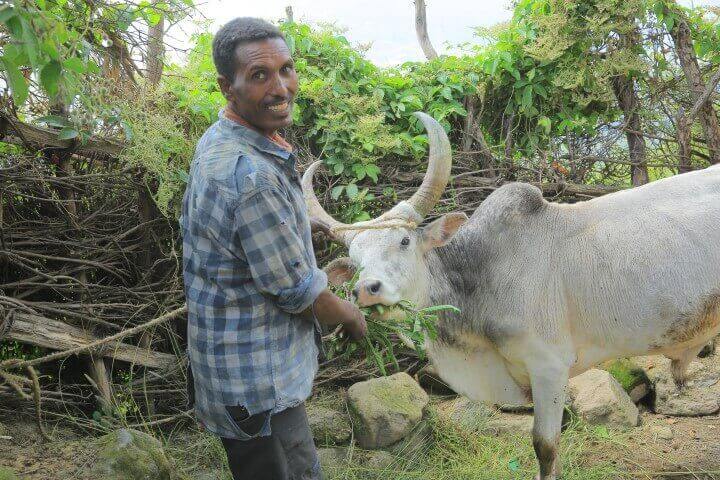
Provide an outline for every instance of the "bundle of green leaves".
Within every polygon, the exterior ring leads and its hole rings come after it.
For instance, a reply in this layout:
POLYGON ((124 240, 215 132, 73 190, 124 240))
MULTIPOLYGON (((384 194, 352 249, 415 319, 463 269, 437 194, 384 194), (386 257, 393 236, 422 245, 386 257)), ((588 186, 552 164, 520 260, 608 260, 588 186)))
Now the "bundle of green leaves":
MULTIPOLYGON (((363 352, 367 358, 376 364, 383 376, 388 374, 387 366, 392 365, 396 371, 400 370, 396 351, 403 347, 414 352, 421 360, 426 358, 424 346, 426 336, 433 341, 437 335, 436 323, 440 312, 444 311, 461 312, 458 308, 451 305, 437 305, 419 309, 410 302, 404 301, 390 307, 379 305, 361 308, 366 320, 368 328, 366 336, 359 342, 348 341, 336 332, 331 336, 327 350, 328 359, 343 356, 349 357, 359 350, 363 352)), ((358 273, 351 280, 334 289, 335 294, 342 298, 352 301, 352 291, 358 279, 358 273)))

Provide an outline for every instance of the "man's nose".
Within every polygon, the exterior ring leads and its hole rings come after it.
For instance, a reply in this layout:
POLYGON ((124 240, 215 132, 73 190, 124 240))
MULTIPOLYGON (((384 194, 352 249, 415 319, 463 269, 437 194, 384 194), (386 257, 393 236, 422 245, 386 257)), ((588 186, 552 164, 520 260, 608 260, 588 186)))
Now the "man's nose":
POLYGON ((280 97, 288 97, 289 90, 287 87, 287 83, 285 79, 280 75, 275 75, 272 84, 271 84, 269 93, 275 96, 280 97))

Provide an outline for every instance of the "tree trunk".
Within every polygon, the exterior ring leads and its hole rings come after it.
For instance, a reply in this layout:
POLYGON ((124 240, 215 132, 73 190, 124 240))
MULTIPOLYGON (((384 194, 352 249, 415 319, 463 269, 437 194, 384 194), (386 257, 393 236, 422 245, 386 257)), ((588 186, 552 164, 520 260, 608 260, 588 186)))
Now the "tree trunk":
POLYGON ((147 71, 146 76, 148 83, 154 86, 158 85, 162 75, 164 64, 164 16, 161 17, 157 24, 149 26, 148 31, 148 45, 147 50, 148 54, 147 61, 147 71))
POLYGON ((632 77, 619 75, 612 78, 612 82, 613 90, 624 116, 626 137, 628 145, 631 164, 631 177, 633 186, 637 186, 645 184, 649 182, 646 157, 646 148, 640 117, 638 113, 639 105, 639 100, 632 77))
POLYGON ((427 59, 430 60, 437 58, 438 54, 432 45, 429 38, 427 28, 426 11, 425 0, 415 0, 416 11, 415 20, 416 31, 420 45, 427 59))
MULTIPOLYGON (((671 32, 675 45, 676 52, 683 70, 694 102, 702 98, 705 87, 694 51, 690 28, 686 20, 681 12, 676 12, 678 18, 671 32)), ((716 113, 709 98, 698 111, 698 116, 703 129, 711 163, 720 163, 720 127, 716 113)))

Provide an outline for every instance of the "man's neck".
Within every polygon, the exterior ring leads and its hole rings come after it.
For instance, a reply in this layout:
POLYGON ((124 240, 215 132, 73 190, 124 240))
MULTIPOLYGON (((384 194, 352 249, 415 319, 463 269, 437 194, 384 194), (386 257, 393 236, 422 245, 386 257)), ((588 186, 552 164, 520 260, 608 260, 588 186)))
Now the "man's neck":
POLYGON ((277 131, 267 132, 262 130, 251 124, 240 115, 233 110, 229 103, 224 110, 224 114, 226 118, 237 123, 255 131, 268 138, 270 138, 278 133, 277 131))
POLYGON ((255 131, 285 150, 292 152, 293 148, 285 139, 281 137, 277 131, 265 132, 251 124, 233 110, 231 105, 229 103, 224 110, 224 116, 228 119, 245 127, 255 131))

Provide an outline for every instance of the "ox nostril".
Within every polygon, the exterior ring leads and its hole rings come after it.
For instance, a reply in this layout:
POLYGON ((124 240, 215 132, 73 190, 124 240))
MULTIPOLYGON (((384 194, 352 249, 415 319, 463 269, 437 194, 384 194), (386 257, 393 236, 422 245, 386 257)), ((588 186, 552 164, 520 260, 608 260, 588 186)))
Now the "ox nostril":
POLYGON ((381 286, 381 281, 377 281, 372 283, 367 287, 368 292, 372 295, 376 295, 380 290, 381 286))

